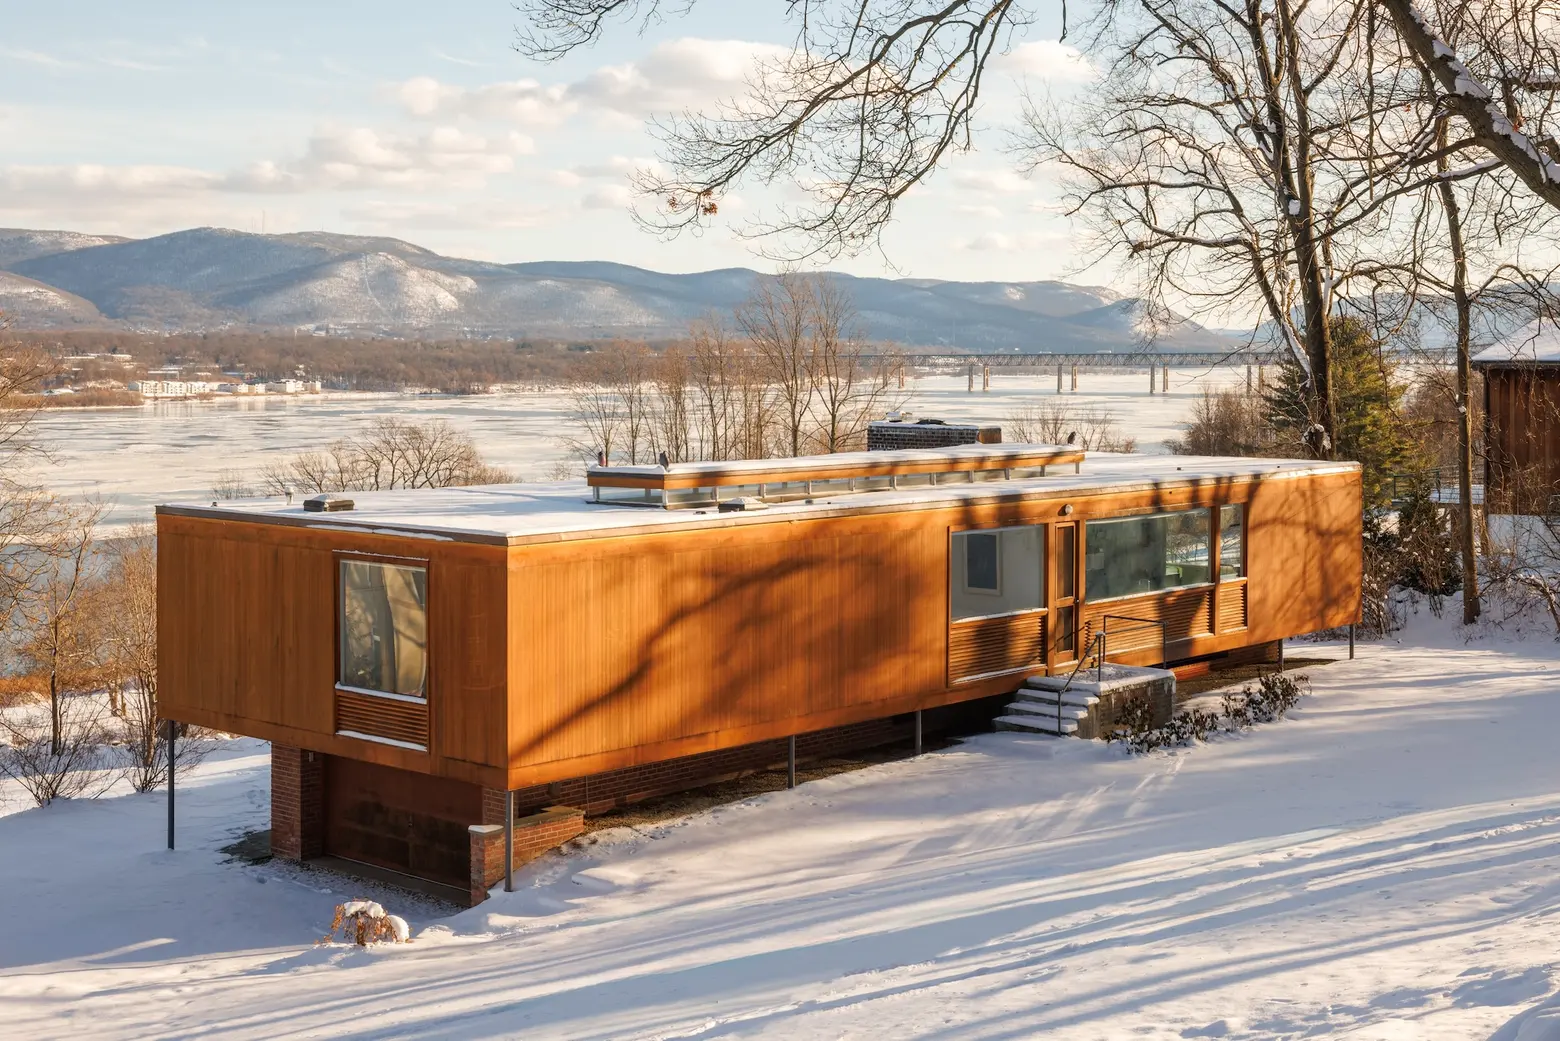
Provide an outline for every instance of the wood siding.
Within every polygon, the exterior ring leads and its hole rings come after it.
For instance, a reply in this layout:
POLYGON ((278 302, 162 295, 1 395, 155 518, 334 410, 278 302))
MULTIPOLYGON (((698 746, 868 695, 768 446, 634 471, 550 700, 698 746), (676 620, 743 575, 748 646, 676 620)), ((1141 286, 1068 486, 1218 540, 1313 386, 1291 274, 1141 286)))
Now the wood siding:
POLYGON ((1548 498, 1560 491, 1560 366, 1490 367, 1483 370, 1486 397, 1485 460, 1485 501, 1488 512, 1536 514, 1547 508, 1548 498))
MULTIPOLYGON (((1171 623, 1172 657, 1193 657, 1346 623, 1357 619, 1361 563, 1359 474, 1196 483, 1177 488, 833 517, 750 520, 726 526, 512 547, 510 561, 510 784, 519 787, 1010 691, 1014 673, 960 683, 990 662, 1030 658, 1028 638, 1016 639, 1009 619, 996 624, 1002 635, 948 621, 948 538, 950 530, 1059 521, 1064 503, 1074 506, 1070 521, 1240 501, 1246 505, 1250 587, 1256 590, 1247 629, 1212 633, 1213 586, 1109 604, 1110 614, 1155 609, 1171 623)), ((1088 605, 1081 612, 1105 613, 1106 605, 1088 605)))
MULTIPOLYGON (((338 755, 501 786, 505 755, 507 604, 503 548, 360 533, 164 515, 158 518, 160 704, 165 716, 338 755), (337 562, 343 552, 428 561, 429 695, 423 752, 338 735, 335 646, 337 562)), ((352 705, 348 712, 382 708, 381 735, 419 743, 392 732, 407 722, 397 702, 367 697, 375 706, 352 705)))

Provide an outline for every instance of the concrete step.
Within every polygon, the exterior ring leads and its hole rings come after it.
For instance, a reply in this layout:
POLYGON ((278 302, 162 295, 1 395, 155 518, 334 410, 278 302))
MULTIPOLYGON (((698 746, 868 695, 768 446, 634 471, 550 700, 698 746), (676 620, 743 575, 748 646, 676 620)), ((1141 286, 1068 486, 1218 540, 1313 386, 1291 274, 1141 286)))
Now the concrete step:
MULTIPOLYGON (((1055 704, 1059 692, 1025 686, 1015 692, 1014 697, 1019 701, 1055 704)), ((1063 704, 1087 707, 1098 703, 1099 698, 1091 693, 1072 690, 1068 690, 1059 694, 1063 704)))
POLYGON ((1059 716, 1065 720, 1070 719, 1075 720, 1085 718, 1089 711, 1087 707, 1063 704, 1059 714, 1055 702, 1047 704, 1035 701, 1016 701, 1006 705, 1006 714, 1011 715, 1028 716, 1033 715, 1055 719, 1059 716))
MULTIPOLYGON (((1055 718, 1048 720, 1041 716, 1025 715, 1020 716, 1010 715, 997 717, 994 721, 995 729, 999 731, 1007 731, 1058 734, 1055 718)), ((1078 728, 1075 721, 1064 719, 1059 732, 1064 735, 1074 734, 1078 728)))

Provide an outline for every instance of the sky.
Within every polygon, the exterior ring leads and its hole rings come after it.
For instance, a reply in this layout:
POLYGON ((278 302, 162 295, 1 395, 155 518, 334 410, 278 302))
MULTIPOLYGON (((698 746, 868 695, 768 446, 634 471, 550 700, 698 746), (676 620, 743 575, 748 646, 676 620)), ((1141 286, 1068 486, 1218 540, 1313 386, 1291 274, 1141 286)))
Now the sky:
MULTIPOLYGON (((734 266, 772 268, 736 230, 784 197, 783 192, 744 184, 723 204, 720 222, 702 234, 666 241, 640 230, 631 219, 630 174, 657 157, 646 120, 737 93, 753 59, 792 39, 780 0, 702 0, 688 16, 649 25, 621 24, 598 45, 550 65, 535 64, 512 48, 518 15, 507 0, 412 3, 401 0, 272 0, 260 5, 174 0, 61 0, 48 4, 8 4, 0 41, 0 225, 143 237, 204 225, 273 232, 313 230, 395 236, 455 256, 501 261, 610 260, 671 272, 734 266)), ((1021 175, 1009 144, 1021 89, 1074 90, 1088 79, 1088 67, 1054 38, 1057 29, 1042 0, 1039 18, 997 64, 974 153, 959 157, 909 198, 881 253, 842 259, 829 266, 863 275, 1009 280, 1074 277, 1080 273, 1068 223, 1056 211, 1055 186, 1021 175)))

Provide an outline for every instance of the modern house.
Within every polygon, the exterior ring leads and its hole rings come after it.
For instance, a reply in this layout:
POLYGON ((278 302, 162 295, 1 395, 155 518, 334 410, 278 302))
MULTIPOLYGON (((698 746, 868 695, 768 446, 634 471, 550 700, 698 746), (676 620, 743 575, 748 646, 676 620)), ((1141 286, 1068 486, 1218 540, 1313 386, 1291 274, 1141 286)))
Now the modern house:
POLYGON ((579 833, 583 813, 786 759, 884 743, 1016 690, 1030 675, 1072 671, 1107 630, 1112 663, 1185 663, 1265 651, 1285 637, 1355 622, 1360 607, 1361 477, 1356 463, 1092 454, 1061 445, 971 444, 951 447, 738 462, 595 467, 582 482, 366 493, 305 503, 264 500, 159 507, 161 707, 166 718, 271 740, 273 847, 284 858, 336 857, 441 883, 479 900, 503 873, 506 837, 515 863, 579 833))

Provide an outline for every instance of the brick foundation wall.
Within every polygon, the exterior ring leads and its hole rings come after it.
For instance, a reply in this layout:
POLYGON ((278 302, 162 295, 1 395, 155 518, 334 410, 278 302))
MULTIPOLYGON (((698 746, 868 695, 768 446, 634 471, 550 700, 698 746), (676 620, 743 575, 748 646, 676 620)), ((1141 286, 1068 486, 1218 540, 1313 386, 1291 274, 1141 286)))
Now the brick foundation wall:
POLYGON ((1246 665, 1271 664, 1277 665, 1279 658, 1281 644, 1278 640, 1231 650, 1217 665, 1228 667, 1246 665))
POLYGON ((273 744, 271 750, 271 845, 274 856, 295 861, 320 856, 323 851, 324 825, 323 784, 324 758, 322 754, 290 746, 273 744))
MULTIPOLYGON (((779 739, 704 753, 517 790, 515 794, 516 814, 524 815, 551 805, 562 804, 581 808, 586 814, 597 814, 647 798, 710 784, 757 770, 783 765, 787 756, 787 740, 779 739)), ((913 722, 907 717, 894 717, 797 735, 797 759, 815 759, 903 740, 913 735, 913 722)))
MULTIPOLYGON (((584 811, 575 807, 551 806, 537 812, 516 818, 514 829, 512 866, 516 868, 567 842, 584 831, 584 811)), ((488 889, 500 882, 504 876, 504 837, 502 823, 475 825, 468 829, 471 837, 471 900, 473 906, 486 898, 488 889)), ((487 791, 499 797, 501 808, 503 792, 487 791)))
POLYGON ((948 447, 976 443, 1000 443, 1002 438, 1000 425, 947 424, 881 421, 868 423, 868 450, 891 450, 948 447))
MULTIPOLYGON (((779 739, 656 762, 515 791, 516 815, 524 815, 558 803, 580 808, 587 814, 597 814, 648 798, 718 782, 750 772, 785 765, 788 741, 779 739)), ((799 761, 823 758, 913 738, 913 715, 906 714, 797 735, 797 754, 799 761)), ((953 729, 984 730, 1008 699, 1003 696, 926 710, 923 714, 924 735, 953 729)), ((498 810, 491 822, 502 823, 502 792, 496 792, 498 810)))

